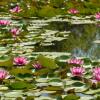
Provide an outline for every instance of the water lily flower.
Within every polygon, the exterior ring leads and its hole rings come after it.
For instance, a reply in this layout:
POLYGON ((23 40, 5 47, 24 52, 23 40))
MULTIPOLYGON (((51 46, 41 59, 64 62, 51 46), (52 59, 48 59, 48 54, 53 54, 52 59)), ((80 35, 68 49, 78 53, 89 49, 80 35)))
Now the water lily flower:
POLYGON ((36 69, 41 69, 42 67, 42 66, 38 61, 35 63, 31 65, 36 69))
POLYGON ((96 12, 95 18, 99 20, 100 20, 100 12, 98 12, 97 14, 96 12))
POLYGON ((71 73, 74 77, 75 76, 81 77, 85 71, 86 70, 82 67, 72 67, 73 68, 70 68, 71 73))
POLYGON ((70 64, 76 64, 81 65, 85 62, 83 60, 74 58, 72 59, 71 59, 67 62, 70 64))
POLYGON ((14 60, 14 64, 17 65, 26 65, 28 62, 27 58, 23 57, 15 57, 14 60))
POLYGON ((17 5, 17 6, 11 9, 10 10, 11 13, 18 13, 22 11, 22 8, 21 10, 20 6, 17 5))
POLYGON ((73 8, 72 8, 68 10, 68 13, 71 14, 78 14, 79 12, 77 9, 73 8))
POLYGON ((98 81, 100 81, 100 67, 95 67, 97 68, 93 68, 93 78, 98 81))
POLYGON ((8 20, 0 20, 0 25, 10 25, 12 23, 8 20))
POLYGON ((99 74, 100 74, 100 67, 95 67, 97 68, 93 68, 93 73, 94 75, 99 74))
POLYGON ((100 82, 100 73, 94 75, 94 79, 100 82))
POLYGON ((0 81, 1 81, 10 77, 9 73, 3 69, 0 69, 0 81))
POLYGON ((9 31, 11 32, 13 37, 15 37, 20 34, 20 29, 16 28, 14 28, 9 31))

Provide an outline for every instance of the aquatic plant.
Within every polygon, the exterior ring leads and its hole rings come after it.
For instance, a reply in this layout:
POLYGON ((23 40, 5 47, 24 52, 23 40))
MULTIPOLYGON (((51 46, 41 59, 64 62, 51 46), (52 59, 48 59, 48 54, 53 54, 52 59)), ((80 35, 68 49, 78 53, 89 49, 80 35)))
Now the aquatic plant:
POLYGON ((76 64, 81 65, 85 62, 83 60, 74 58, 72 59, 71 59, 67 62, 70 64, 76 64))
POLYGON ((95 74, 94 79, 98 81, 100 81, 100 74, 95 74))
POLYGON ((77 9, 73 8, 72 8, 68 10, 68 13, 71 14, 78 14, 79 12, 77 9))
POLYGON ((73 68, 70 68, 71 73, 74 77, 75 76, 81 77, 85 71, 86 70, 82 67, 72 67, 73 68))
POLYGON ((21 10, 20 6, 17 5, 17 6, 11 9, 10 10, 11 13, 18 13, 22 11, 22 8, 21 10))
POLYGON ((5 70, 4 69, 0 69, 0 81, 1 81, 10 77, 9 73, 5 70))
POLYGON ((100 20, 100 12, 99 12, 95 14, 95 18, 99 20, 100 20))
POLYGON ((42 67, 42 66, 38 61, 32 64, 32 66, 36 69, 41 69, 42 67))
POLYGON ((11 32, 13 37, 15 37, 20 34, 20 29, 16 28, 14 28, 9 31, 11 32))
POLYGON ((7 20, 0 20, 0 25, 10 25, 11 23, 11 21, 7 20))
POLYGON ((28 62, 27 58, 23 57, 15 57, 14 60, 14 64, 17 65, 26 65, 28 62))
POLYGON ((93 69, 93 78, 98 81, 100 81, 100 67, 97 67, 93 69))

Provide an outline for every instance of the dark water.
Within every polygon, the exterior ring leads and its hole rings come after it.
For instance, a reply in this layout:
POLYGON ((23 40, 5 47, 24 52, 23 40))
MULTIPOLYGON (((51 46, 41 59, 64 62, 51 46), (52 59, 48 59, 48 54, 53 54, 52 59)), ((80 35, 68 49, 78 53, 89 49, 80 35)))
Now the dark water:
POLYGON ((87 57, 96 58, 100 58, 100 43, 94 43, 94 41, 99 40, 100 40, 100 27, 98 25, 94 24, 84 24, 78 25, 80 24, 72 25, 65 22, 51 22, 49 25, 44 28, 45 29, 56 30, 60 32, 61 31, 70 31, 70 33, 68 33, 69 35, 67 39, 59 42, 55 42, 55 45, 53 46, 42 47, 38 47, 37 51, 47 51, 52 52, 50 51, 54 52, 52 51, 61 52, 70 52, 75 56, 87 57))

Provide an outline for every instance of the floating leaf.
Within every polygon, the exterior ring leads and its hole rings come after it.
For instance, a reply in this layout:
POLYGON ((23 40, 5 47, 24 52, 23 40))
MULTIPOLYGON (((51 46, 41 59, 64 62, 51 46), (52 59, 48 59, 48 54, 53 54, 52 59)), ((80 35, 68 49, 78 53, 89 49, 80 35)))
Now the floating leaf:
POLYGON ((49 86, 45 88, 45 90, 52 91, 62 91, 63 89, 61 87, 57 86, 49 86))
POLYGON ((47 68, 43 68, 45 69, 41 69, 35 72, 34 71, 34 75, 39 76, 37 75, 41 76, 39 75, 49 74, 47 73, 51 70, 47 68))
POLYGON ((84 93, 87 94, 96 94, 100 93, 100 89, 91 90, 91 89, 88 91, 84 93))
POLYGON ((78 100, 80 97, 73 94, 70 94, 65 97, 64 98, 63 100, 78 100))
POLYGON ((53 59, 51 59, 42 55, 39 55, 37 59, 40 63, 42 66, 52 69, 54 69, 58 68, 58 66, 53 59))
POLYGON ((8 58, 4 60, 0 60, 0 67, 2 67, 3 66, 8 68, 13 66, 13 57, 9 57, 11 58, 8 58))
POLYGON ((14 75, 23 74, 32 74, 31 70, 24 68, 17 68, 13 69, 9 72, 14 75))
POLYGON ((33 87, 36 87, 32 84, 27 83, 23 81, 19 81, 21 82, 15 82, 9 85, 10 89, 18 90, 23 89, 35 88, 33 87))
POLYGON ((81 82, 76 82, 72 84, 73 86, 80 87, 86 84, 83 83, 81 82))

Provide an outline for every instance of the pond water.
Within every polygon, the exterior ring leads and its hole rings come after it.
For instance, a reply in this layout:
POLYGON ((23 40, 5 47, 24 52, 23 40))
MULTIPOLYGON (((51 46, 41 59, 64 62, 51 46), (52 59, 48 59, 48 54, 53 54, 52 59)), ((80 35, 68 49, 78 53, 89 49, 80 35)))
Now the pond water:
MULTIPOLYGON (((26 19, 12 20, 11 19, 12 18, 6 15, 6 17, 0 18, 5 19, 6 18, 10 19, 12 21, 12 27, 21 27, 26 35, 25 34, 25 38, 19 43, 14 43, 13 47, 14 46, 19 45, 20 47, 19 46, 20 50, 22 47, 26 49, 26 51, 30 49, 31 50, 34 52, 64 52, 71 53, 73 56, 78 57, 88 57, 94 59, 100 59, 100 54, 99 56, 100 50, 100 27, 98 24, 94 23, 87 23, 87 24, 83 22, 83 23, 79 24, 76 19, 76 23, 71 23, 67 21, 61 21, 60 18, 56 18, 56 16, 54 20, 54 18, 48 19, 40 19, 38 18, 26 19)), ((2 46, 5 45, 9 48, 12 43, 11 40, 13 39, 3 38, 4 41, 8 40, 7 44, 3 42, 0 43, 2 46)), ((2 34, 1 37, 0 35, 1 39, 2 39, 2 34)), ((9 28, 8 29, 9 31, 9 28)))
MULTIPOLYGON (((11 21, 12 22, 10 27, 9 26, 2 28, 1 33, 3 33, 0 37, 0 54, 2 60, 2 56, 6 57, 12 55, 24 56, 30 59, 39 54, 48 55, 55 58, 60 56, 65 55, 68 57, 70 55, 74 57, 81 57, 96 59, 100 59, 100 25, 99 25, 94 21, 81 19, 81 20, 76 17, 75 17, 74 21, 73 18, 70 20, 66 18, 64 19, 59 17, 55 17, 50 19, 45 18, 43 19, 35 18, 24 19, 26 18, 20 19, 13 18, 9 15, 4 15, 0 17, 0 19, 7 19, 11 21), (8 34, 11 27, 17 27, 21 28, 22 32, 24 35, 16 40, 15 40, 11 37, 5 35, 7 31, 8 34), (85 23, 86 20, 89 23, 85 23)), ((76 95, 81 97, 82 98, 78 100, 83 100, 84 98, 88 100, 94 99, 95 96, 92 95, 98 95, 99 97, 100 89, 96 90, 91 90, 86 84, 85 86, 83 82, 74 80, 71 81, 70 77, 69 76, 67 80, 66 74, 66 70, 62 71, 63 67, 60 66, 57 70, 51 71, 46 75, 41 75, 42 72, 35 74, 39 74, 41 76, 36 76, 32 77, 30 74, 28 78, 27 73, 26 74, 25 72, 26 76, 23 74, 21 74, 22 70, 20 72, 18 68, 13 69, 17 74, 17 71, 20 77, 18 79, 18 76, 13 78, 12 76, 11 80, 10 89, 7 88, 7 84, 1 88, 0 92, 1 91, 3 90, 0 95, 5 100, 15 100, 15 98, 19 97, 23 98, 23 99, 29 96, 31 96, 37 100, 64 100, 61 98, 63 98, 67 95, 71 96, 69 92, 69 95, 68 93, 70 90, 73 95, 76 91, 76 95), (27 89, 26 87, 30 85, 31 83, 32 88, 27 89), (20 83, 21 79, 23 83, 20 83), (24 81, 26 82, 24 85, 24 81), (18 85, 22 84, 22 86, 18 85)), ((33 99, 24 99, 26 100, 35 100, 33 99)), ((92 68, 89 68, 86 66, 87 70, 92 68)), ((62 60, 66 60, 66 57, 65 59, 62 60)), ((87 74, 86 79, 88 76, 87 74)), ((66 100, 68 99, 63 99, 66 100)))

